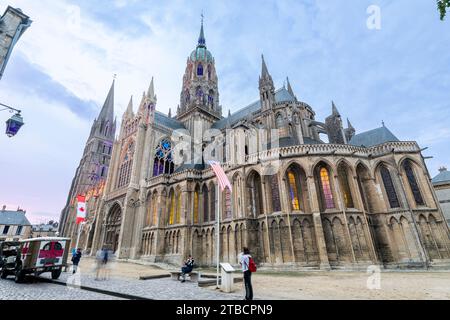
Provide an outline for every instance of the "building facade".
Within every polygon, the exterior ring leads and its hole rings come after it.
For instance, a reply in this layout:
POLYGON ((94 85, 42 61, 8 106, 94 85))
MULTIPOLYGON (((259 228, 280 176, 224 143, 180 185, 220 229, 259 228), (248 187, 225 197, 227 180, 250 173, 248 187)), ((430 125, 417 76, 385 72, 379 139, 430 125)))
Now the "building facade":
POLYGON ((105 246, 115 251, 119 258, 153 262, 179 264, 191 253, 200 265, 215 266, 217 219, 220 219, 220 260, 235 264, 243 246, 248 246, 260 266, 298 268, 346 268, 378 264, 388 267, 422 267, 450 262, 449 230, 437 201, 419 146, 416 142, 399 141, 386 126, 358 135, 349 121, 345 129, 337 107, 332 103, 330 116, 323 122, 316 120, 313 108, 296 97, 289 81, 277 91, 263 56, 259 83, 260 99, 235 113, 223 118, 214 56, 207 48, 202 24, 198 45, 188 57, 176 116, 165 115, 155 110, 157 102, 153 80, 148 91, 144 93, 135 114, 132 99, 123 117, 119 136, 114 143, 110 169, 96 215, 95 229, 90 248, 93 253, 105 246), (217 200, 217 181, 206 159, 216 159, 222 162, 233 189, 224 191, 219 204, 217 200))
POLYGON ((116 121, 114 117, 114 94, 115 82, 113 82, 99 116, 94 122, 88 139, 86 144, 82 158, 74 176, 67 200, 66 205, 61 213, 59 227, 59 231, 61 235, 72 238, 72 242, 74 245, 77 238, 78 229, 76 224, 77 208, 77 204, 76 200, 78 195, 84 195, 88 198, 98 186, 104 184, 108 174, 116 128, 116 121))
POLYGON ((32 22, 30 18, 26 15, 19 9, 13 8, 9 6, 1 18, 0 19, 0 81, 2 77, 7 64, 13 49, 16 44, 25 31, 30 27, 32 22))
POLYGON ((32 227, 26 216, 26 211, 20 209, 20 208, 15 211, 5 209, 7 208, 4 205, 0 211, 0 242, 5 241, 17 241, 30 238, 31 234, 32 227))
POLYGON ((443 212, 445 219, 450 227, 450 172, 443 166, 439 171, 441 172, 437 176, 433 178, 432 182, 436 192, 437 197, 443 212))
POLYGON ((32 238, 54 237, 58 236, 58 228, 59 224, 54 222, 55 221, 51 221, 46 224, 33 225, 32 228, 32 238))

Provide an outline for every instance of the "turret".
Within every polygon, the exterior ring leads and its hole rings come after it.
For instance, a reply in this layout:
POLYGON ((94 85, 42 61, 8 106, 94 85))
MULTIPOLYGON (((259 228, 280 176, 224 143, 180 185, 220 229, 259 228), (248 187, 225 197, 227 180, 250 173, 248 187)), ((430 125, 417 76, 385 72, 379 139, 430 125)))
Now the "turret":
POLYGON ((261 105, 263 111, 266 110, 271 109, 275 102, 275 89, 272 77, 271 76, 268 71, 268 70, 263 54, 262 56, 262 70, 261 75, 259 79, 259 85, 261 105))
POLYGON ((327 131, 330 143, 335 144, 346 144, 347 142, 346 136, 344 132, 341 116, 334 102, 332 102, 332 114, 326 118, 325 122, 325 126, 327 131))

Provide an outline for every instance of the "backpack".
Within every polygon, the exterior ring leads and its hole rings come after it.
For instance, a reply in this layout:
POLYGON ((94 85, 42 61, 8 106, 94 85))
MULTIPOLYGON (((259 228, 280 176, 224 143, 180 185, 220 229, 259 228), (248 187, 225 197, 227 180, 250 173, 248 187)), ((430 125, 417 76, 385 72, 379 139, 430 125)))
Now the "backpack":
POLYGON ((255 262, 254 262, 253 258, 249 258, 249 263, 248 270, 252 273, 256 272, 257 271, 257 267, 255 262))

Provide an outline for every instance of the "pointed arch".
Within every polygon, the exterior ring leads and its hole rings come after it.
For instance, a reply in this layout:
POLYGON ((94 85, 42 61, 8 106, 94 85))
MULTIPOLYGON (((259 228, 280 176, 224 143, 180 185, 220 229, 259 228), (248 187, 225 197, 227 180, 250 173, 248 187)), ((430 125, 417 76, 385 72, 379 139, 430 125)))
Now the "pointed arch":
POLYGON ((317 190, 319 191, 319 198, 320 208, 322 212, 328 209, 333 209, 336 207, 334 198, 333 189, 333 184, 331 170, 330 166, 325 163, 326 162, 320 161, 317 165, 314 170, 314 174, 317 186, 317 190))
POLYGON ((169 216, 168 223, 169 225, 173 225, 175 221, 175 212, 176 204, 175 197, 175 193, 173 189, 171 189, 169 193, 169 216))
POLYGON ((292 163, 286 170, 285 175, 285 179, 286 187, 288 191, 288 198, 290 205, 290 211, 299 211, 308 212, 309 210, 308 194, 306 173, 302 167, 296 163, 292 163))
POLYGON ((384 187, 386 196, 387 196, 390 207, 390 208, 394 209, 396 208, 400 208, 400 203, 398 198, 396 189, 390 171, 385 163, 381 163, 378 167, 377 171, 378 170, 380 174, 384 187))
POLYGON ((172 142, 167 138, 163 138, 158 144, 156 148, 153 163, 154 163, 153 168, 153 177, 165 174, 173 174, 175 167, 173 160, 172 142))
POLYGON ((204 184, 202 190, 203 208, 203 222, 209 222, 209 216, 210 218, 209 209, 209 193, 208 188, 206 184, 204 184))
POLYGON ((195 224, 199 223, 199 216, 200 198, 200 188, 198 184, 197 184, 194 191, 193 198, 193 216, 192 214, 193 219, 193 223, 195 224))
POLYGON ((253 217, 257 217, 264 214, 263 196, 262 189, 262 184, 261 177, 258 172, 253 170, 248 176, 247 181, 247 188, 248 198, 249 202, 247 207, 249 216, 253 217))
POLYGON ((211 182, 209 190, 210 190, 210 221, 216 221, 216 188, 215 184, 211 182))
POLYGON ((420 188, 414 168, 415 167, 415 163, 411 160, 407 158, 402 162, 401 167, 404 172, 405 172, 407 180, 409 186, 409 190, 411 193, 415 202, 416 206, 425 206, 425 202, 421 192, 420 188))
POLYGON ((337 169, 338 175, 338 179, 340 186, 340 190, 342 194, 344 200, 344 204, 346 208, 355 208, 349 176, 351 176, 351 170, 349 166, 345 161, 341 161, 338 166, 337 169))

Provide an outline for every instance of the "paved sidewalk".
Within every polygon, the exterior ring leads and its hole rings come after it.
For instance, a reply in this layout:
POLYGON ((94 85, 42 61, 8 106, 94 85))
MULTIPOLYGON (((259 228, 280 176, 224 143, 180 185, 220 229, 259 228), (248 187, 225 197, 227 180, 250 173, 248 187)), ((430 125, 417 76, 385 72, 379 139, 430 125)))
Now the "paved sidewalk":
MULTIPOLYGON (((73 277, 70 273, 63 273, 59 280, 63 282, 67 282, 84 286, 108 291, 131 295, 154 300, 242 300, 241 294, 236 293, 228 294, 218 291, 199 287, 197 283, 187 281, 184 283, 167 278, 150 280, 136 280, 128 278, 112 277, 107 280, 95 280, 94 276, 90 274, 82 274, 77 283, 77 276, 73 277)), ((51 279, 51 275, 42 274, 42 277, 51 279)))

